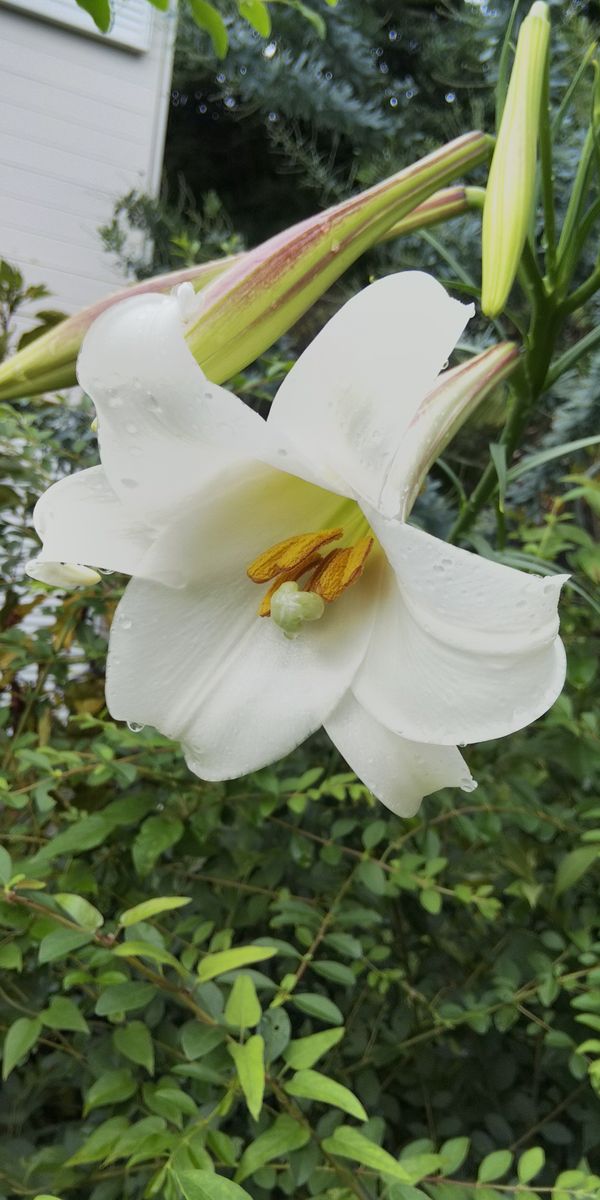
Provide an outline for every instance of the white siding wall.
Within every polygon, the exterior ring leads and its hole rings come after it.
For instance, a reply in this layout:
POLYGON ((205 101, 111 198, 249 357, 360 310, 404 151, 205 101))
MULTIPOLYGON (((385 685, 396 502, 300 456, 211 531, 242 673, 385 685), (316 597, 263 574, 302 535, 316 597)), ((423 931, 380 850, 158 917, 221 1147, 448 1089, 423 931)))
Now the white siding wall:
POLYGON ((71 312, 95 301, 123 283, 122 275, 103 249, 96 229, 111 218, 114 201, 134 186, 155 193, 159 185, 171 74, 174 15, 155 12, 149 51, 137 54, 92 36, 86 35, 13 10, 0 0, 0 255, 20 267, 29 283, 47 283, 54 296, 41 304, 71 312))

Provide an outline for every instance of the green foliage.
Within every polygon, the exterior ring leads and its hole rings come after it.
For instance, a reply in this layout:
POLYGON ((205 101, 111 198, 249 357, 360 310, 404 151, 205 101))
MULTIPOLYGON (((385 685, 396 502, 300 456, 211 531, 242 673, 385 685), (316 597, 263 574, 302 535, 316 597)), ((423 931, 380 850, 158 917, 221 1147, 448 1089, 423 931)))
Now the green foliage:
MULTIPOLYGON (((149 730, 134 733, 105 719, 102 682, 106 630, 122 584, 111 575, 97 588, 63 598, 22 580, 19 565, 31 552, 27 510, 48 479, 91 456, 87 414, 43 404, 3 411, 5 495, 11 522, 3 550, 8 587, 3 614, 4 822, 0 951, 5 1086, 0 1196, 54 1194, 65 1200, 141 1200, 145 1196, 270 1200, 368 1196, 370 1200, 467 1200, 477 1179, 484 1200, 498 1189, 557 1187, 557 1199, 598 1196, 596 1134, 600 1088, 600 944, 597 939, 598 753, 597 656, 593 649, 594 612, 580 594, 568 591, 563 616, 570 666, 569 688, 550 714, 528 731, 470 752, 481 787, 473 799, 442 793, 407 823, 379 808, 318 737, 285 766, 225 785, 204 784, 189 774, 176 747, 149 730)), ((593 476, 562 461, 557 521, 547 534, 548 509, 538 517, 507 504, 510 552, 582 575, 574 532, 596 516, 593 476)))
MULTIPOLYGON (((593 334, 594 313, 573 315, 546 388, 534 352, 553 350, 544 322, 527 341, 528 388, 518 465, 489 414, 462 432, 427 485, 414 517, 436 533, 465 518, 477 552, 541 573, 571 573, 561 613, 569 664, 568 688, 550 713, 528 730, 467 752, 480 788, 473 798, 441 792, 407 823, 380 808, 319 734, 287 763, 226 784, 205 784, 189 773, 177 747, 152 731, 115 726, 106 715, 102 682, 107 633, 124 581, 116 576, 64 597, 23 579, 23 564, 33 551, 30 512, 36 496, 58 475, 94 461, 88 413, 53 401, 2 407, 0 439, 5 537, 1 552, 6 588, 1 612, 3 849, 0 853, 0 1000, 5 1088, 1 1102, 0 1200, 21 1196, 67 1200, 350 1200, 498 1200, 505 1195, 600 1200, 597 1126, 600 1101, 600 911, 597 886, 600 837, 597 612, 599 494, 594 455, 597 362, 573 350, 593 334), (491 484, 486 497, 470 509, 468 499, 483 467, 491 484)), ((272 86, 283 90, 287 69, 289 110, 302 97, 297 152, 306 154, 306 129, 321 104, 328 135, 340 134, 343 169, 356 148, 363 178, 382 164, 367 146, 377 134, 393 156, 402 142, 427 144, 449 112, 441 92, 464 52, 474 87, 484 83, 496 32, 483 13, 458 5, 464 37, 447 14, 415 5, 394 14, 374 4, 366 15, 351 3, 330 15, 330 45, 312 44, 286 61, 291 15, 275 16, 272 86), (419 40, 433 34, 409 74, 430 100, 422 122, 413 128, 408 98, 393 130, 384 89, 404 79, 405 59, 370 55, 382 32, 410 32, 419 40), (328 54, 355 74, 328 89, 328 54), (428 70, 450 46, 441 80, 428 70)), ((475 292, 477 265, 464 249, 474 225, 466 223, 457 234, 412 244, 416 262, 443 262, 458 290, 475 292)), ((167 214, 156 254, 191 256, 207 251, 207 207, 198 222, 198 250, 188 226, 167 214)), ((247 26, 266 29, 263 5, 243 3, 242 22, 230 22, 232 70, 264 47, 247 26)), ((287 361, 277 353, 235 382, 257 407, 266 406, 287 361)), ((24 288, 10 269, 3 276, 8 324, 24 288)), ((255 70, 238 92, 249 105, 269 80, 255 70)), ((308 191, 330 178, 317 146, 308 191)), ((224 244, 221 202, 213 201, 214 236, 224 244)), ((527 304, 518 294, 510 330, 520 330, 527 304)), ((573 25, 566 21, 559 69, 564 72, 573 25)), ((583 87, 558 78, 577 108, 583 87)), ((483 326, 472 336, 484 343, 498 332, 483 326)), ((574 139, 556 165, 567 173, 574 139)))

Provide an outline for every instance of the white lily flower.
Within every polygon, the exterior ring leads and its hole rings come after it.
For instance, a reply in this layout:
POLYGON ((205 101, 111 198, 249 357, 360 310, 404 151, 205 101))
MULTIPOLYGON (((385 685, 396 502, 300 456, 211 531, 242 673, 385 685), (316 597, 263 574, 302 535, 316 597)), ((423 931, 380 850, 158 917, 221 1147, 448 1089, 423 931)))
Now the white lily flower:
POLYGON ((211 781, 240 776, 281 758, 322 725, 356 774, 391 810, 412 816, 424 795, 446 786, 476 787, 457 745, 506 735, 536 719, 554 702, 564 682, 565 656, 558 634, 557 599, 564 577, 549 580, 524 574, 448 545, 405 522, 424 473, 457 424, 457 402, 449 383, 435 381, 473 310, 455 301, 429 275, 412 272, 385 277, 355 296, 324 328, 293 367, 277 394, 266 423, 231 394, 207 380, 187 349, 177 297, 141 296, 108 310, 90 329, 79 358, 79 380, 97 407, 102 465, 61 480, 37 504, 34 523, 43 542, 38 577, 54 562, 77 562, 131 574, 111 629, 106 697, 112 717, 153 726, 183 744, 190 770, 211 781))

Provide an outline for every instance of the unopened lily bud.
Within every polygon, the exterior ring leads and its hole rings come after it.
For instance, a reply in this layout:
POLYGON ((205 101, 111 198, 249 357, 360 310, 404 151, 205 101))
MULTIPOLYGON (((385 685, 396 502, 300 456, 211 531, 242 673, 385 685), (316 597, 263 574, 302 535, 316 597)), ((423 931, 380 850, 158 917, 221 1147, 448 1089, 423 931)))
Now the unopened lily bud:
POLYGON ((460 214, 470 207, 463 187, 435 193, 437 188, 489 157, 491 139, 479 132, 471 132, 451 142, 375 186, 288 229, 248 252, 150 279, 111 296, 69 318, 0 365, 0 400, 30 396, 76 384, 76 358, 86 331, 101 312, 124 299, 145 292, 167 292, 188 281, 180 308, 190 349, 211 380, 220 383, 245 367, 283 335, 365 250, 387 237, 397 237, 460 214))
POLYGON ((456 367, 441 373, 434 388, 427 396, 417 410, 403 441, 398 463, 403 467, 409 486, 404 499, 404 516, 408 515, 417 496, 421 483, 430 467, 441 454, 458 431, 487 397, 513 373, 519 361, 519 349, 514 343, 504 342, 491 347, 456 367))
POLYGON ((211 381, 221 383, 244 368, 288 330, 366 249, 380 241, 386 232, 454 176, 484 160, 489 152, 489 138, 475 131, 462 136, 373 187, 282 232, 249 253, 201 294, 197 317, 187 326, 186 337, 190 349, 211 381))
POLYGON ((74 386, 76 382, 76 360, 85 334, 102 312, 125 299, 150 292, 169 292, 187 282, 197 293, 219 274, 229 269, 239 256, 230 256, 150 278, 112 294, 62 321, 19 351, 0 365, 0 399, 6 400, 74 386))
POLYGON ((482 309, 490 318, 498 315, 503 309, 517 273, 534 206, 538 135, 545 76, 547 69, 550 24, 547 4, 540 0, 536 0, 521 26, 514 61, 487 186, 483 217, 482 244, 482 309))

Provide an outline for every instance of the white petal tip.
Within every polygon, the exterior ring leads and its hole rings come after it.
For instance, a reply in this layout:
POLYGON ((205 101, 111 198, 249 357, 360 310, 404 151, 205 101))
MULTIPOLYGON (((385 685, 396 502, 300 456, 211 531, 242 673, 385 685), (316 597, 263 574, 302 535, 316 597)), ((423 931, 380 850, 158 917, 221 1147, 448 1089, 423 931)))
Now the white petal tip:
POLYGON ((35 580, 51 586, 66 589, 81 586, 85 587, 98 583, 101 577, 97 571, 79 564, 46 561, 39 559, 28 560, 25 568, 26 574, 35 580))
POLYGON ((192 317, 196 315, 198 304, 195 290, 191 282, 184 282, 177 287, 175 292, 180 318, 184 323, 189 321, 192 317))

